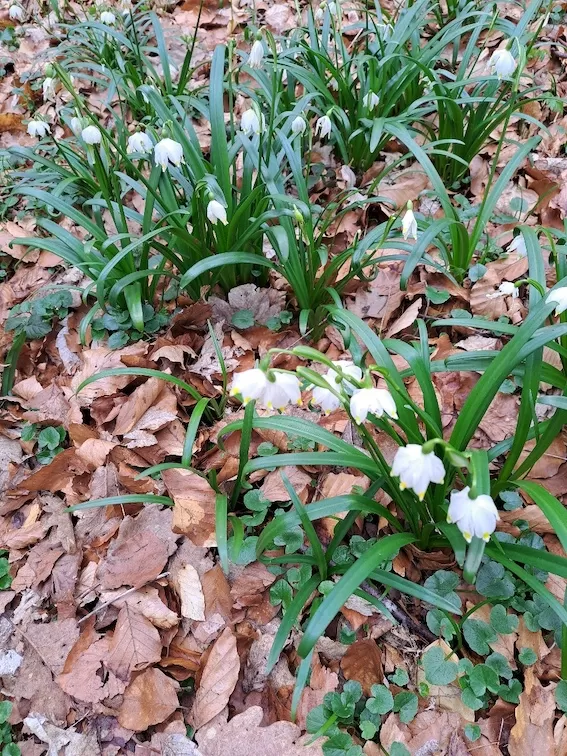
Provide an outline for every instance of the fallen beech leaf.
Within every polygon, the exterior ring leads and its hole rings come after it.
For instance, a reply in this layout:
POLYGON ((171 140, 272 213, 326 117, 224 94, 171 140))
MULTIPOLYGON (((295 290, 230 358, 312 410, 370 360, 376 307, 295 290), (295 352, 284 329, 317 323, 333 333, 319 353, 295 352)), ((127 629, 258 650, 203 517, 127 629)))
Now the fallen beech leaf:
MULTIPOLYGON (((83 366, 73 377, 71 383, 71 388, 76 392, 81 384, 88 378, 105 370, 126 367, 121 357, 141 357, 146 354, 148 346, 141 341, 119 350, 112 350, 102 347, 96 349, 84 350, 81 354, 83 366)), ((121 375, 100 379, 88 385, 77 394, 79 405, 83 407, 90 406, 96 398, 112 395, 129 384, 136 377, 131 375, 121 375)))
POLYGON ((24 635, 38 653, 54 675, 60 674, 71 649, 79 637, 79 627, 75 619, 69 618, 68 619, 42 624, 30 624, 24 635))
POLYGON ((553 691, 556 685, 552 684, 544 688, 536 677, 534 666, 525 667, 524 680, 525 688, 515 712, 516 723, 509 734, 508 749, 510 756, 533 756, 533 754, 554 754, 553 725, 555 714, 555 699, 553 691))
POLYGON ((158 631, 143 615, 133 609, 126 603, 120 611, 113 636, 110 642, 109 653, 106 665, 119 679, 129 681, 132 672, 138 671, 160 660, 161 656, 162 645, 158 631))
POLYGON ((209 570, 203 575, 201 580, 205 602, 205 616, 208 618, 217 613, 221 615, 228 624, 232 619, 232 605, 233 603, 229 584, 219 564, 217 564, 213 569, 209 570))
POLYGON ((145 617, 154 625, 158 628, 167 630, 176 626, 179 622, 179 617, 163 603, 159 597, 158 590, 153 587, 147 586, 123 596, 124 590, 102 592, 100 598, 102 603, 112 602, 115 607, 119 609, 126 604, 145 617))
POLYGON ((135 426, 138 421, 155 401, 162 390, 164 386, 163 381, 154 377, 150 377, 145 383, 137 387, 120 409, 116 422, 114 432, 115 435, 125 435, 135 426))
POLYGON ((401 316, 394 321, 388 330, 387 335, 388 338, 397 333, 411 326, 416 319, 424 301, 420 298, 415 301, 403 312, 401 316))
POLYGON ((347 680, 357 680, 362 686, 364 695, 368 697, 371 696, 371 685, 383 682, 384 676, 384 672, 382 662, 382 654, 380 649, 374 640, 367 639, 358 641, 350 645, 346 653, 341 662, 341 668, 344 675, 347 680))
POLYGON ((87 464, 95 469, 100 468, 105 465, 108 455, 117 444, 113 442, 100 439, 88 439, 77 448, 77 456, 87 464))
POLYGON ((175 712, 179 706, 177 696, 178 684, 172 679, 156 668, 149 668, 135 678, 125 691, 123 701, 118 713, 118 721, 122 727, 137 732, 142 732, 152 725, 161 723, 175 712))
POLYGON ((184 618, 200 621, 205 621, 205 600, 201 583, 197 570, 191 564, 185 564, 173 577, 173 584, 178 595, 181 601, 181 613, 184 618))
POLYGON ((266 499, 271 502, 289 501, 289 494, 283 482, 282 476, 282 472, 286 474, 290 483, 293 487, 302 503, 306 503, 311 481, 311 477, 295 466, 287 466, 281 470, 277 469, 267 475, 260 490, 266 499))
POLYGON ((105 559, 101 562, 97 571, 97 577, 104 588, 111 589, 127 585, 139 588, 155 579, 162 571, 168 557, 166 544, 152 532, 147 529, 136 533, 128 540, 116 546, 112 544, 105 559))
POLYGON ((191 714, 191 720, 194 727, 198 730, 225 708, 236 685, 240 669, 240 658, 237 651, 236 639, 231 630, 227 627, 223 631, 213 646, 202 673, 201 682, 196 694, 191 714))
POLYGON ((216 496, 214 491, 206 479, 188 470, 180 469, 163 470, 162 477, 163 481, 170 495, 174 501, 172 529, 176 533, 184 534, 196 545, 209 547, 216 546, 215 529, 215 516, 216 496))

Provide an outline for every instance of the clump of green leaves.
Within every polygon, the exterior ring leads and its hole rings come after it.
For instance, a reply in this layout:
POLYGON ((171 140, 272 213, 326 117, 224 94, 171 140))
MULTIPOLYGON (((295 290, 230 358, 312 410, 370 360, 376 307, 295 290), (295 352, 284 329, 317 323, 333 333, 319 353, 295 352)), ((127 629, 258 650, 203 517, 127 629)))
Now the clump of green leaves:
POLYGON ((12 728, 8 721, 13 707, 12 703, 8 701, 2 701, 0 704, 0 738, 1 756, 20 756, 21 752, 19 747, 13 741, 13 737, 12 728))
POLYGON ((66 439, 66 432, 63 426, 54 427, 50 426, 39 430, 35 424, 26 424, 22 430, 21 438, 23 442, 37 441, 37 449, 35 453, 37 461, 43 464, 49 464, 54 458, 58 454, 63 450, 63 445, 66 439))
POLYGON ((9 572, 9 564, 8 559, 4 555, 8 553, 3 550, 0 553, 0 590, 6 590, 10 587, 12 578, 9 572))
POLYGON ((39 339, 45 337, 51 332, 54 318, 61 319, 67 315, 69 309, 72 305, 72 297, 69 291, 61 289, 50 292, 42 297, 17 304, 11 309, 5 324, 5 330, 14 331, 18 334, 24 333, 27 340, 39 339))
POLYGON ((108 336, 108 348, 117 349, 123 347, 130 341, 134 342, 142 338, 144 334, 154 334, 168 323, 170 316, 164 309, 158 311, 151 305, 146 303, 142 305, 143 333, 136 328, 128 309, 120 309, 107 306, 105 313, 93 320, 91 327, 91 333, 93 340, 103 340, 108 336))

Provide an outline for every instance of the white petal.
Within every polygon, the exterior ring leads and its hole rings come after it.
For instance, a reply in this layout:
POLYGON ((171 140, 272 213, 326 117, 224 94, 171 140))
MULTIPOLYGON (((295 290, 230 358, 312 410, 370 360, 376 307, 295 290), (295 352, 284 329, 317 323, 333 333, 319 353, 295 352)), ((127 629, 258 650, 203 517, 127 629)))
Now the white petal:
POLYGON ((268 381, 266 374, 258 368, 254 368, 233 374, 232 383, 229 395, 234 396, 238 394, 242 396, 243 402, 245 404, 252 400, 260 398, 265 391, 268 381))

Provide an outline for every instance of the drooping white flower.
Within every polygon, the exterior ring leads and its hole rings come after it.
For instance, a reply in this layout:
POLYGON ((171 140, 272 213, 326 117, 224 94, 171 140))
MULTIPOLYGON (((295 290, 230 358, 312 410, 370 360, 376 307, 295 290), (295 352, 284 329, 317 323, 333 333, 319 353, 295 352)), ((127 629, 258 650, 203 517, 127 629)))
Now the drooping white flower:
POLYGON ((248 66, 253 69, 259 69, 262 67, 262 63, 264 56, 264 48, 260 39, 256 39, 252 46, 248 60, 248 66))
POLYGON ((273 371, 270 377, 259 368, 254 368, 233 375, 233 382, 229 392, 231 396, 240 395, 244 405, 253 400, 257 400, 263 408, 283 410, 290 402, 301 405, 301 397, 299 380, 295 375, 273 371))
POLYGON ((79 117, 75 116, 70 119, 70 128, 74 135, 78 137, 83 129, 83 125, 82 121, 79 117))
POLYGON ((127 154, 138 153, 147 153, 152 151, 153 144, 147 133, 143 132, 136 132, 129 136, 127 146, 127 154))
POLYGON ((304 133, 307 127, 307 122, 302 116, 298 115, 292 122, 291 127, 292 133, 296 135, 300 135, 304 133))
POLYGON ((50 127, 48 123, 42 120, 33 120, 28 123, 27 132, 30 136, 35 137, 43 137, 50 133, 50 127))
POLYGON ((489 495, 482 494, 473 499, 469 495, 471 489, 467 486, 464 490, 451 492, 450 501, 447 518, 447 522, 456 524, 458 528, 462 533, 467 543, 471 542, 473 535, 487 542, 495 529, 497 522, 500 518, 493 500, 489 495))
POLYGON ((329 11, 332 16, 337 16, 338 10, 338 4, 332 0, 328 4, 329 11))
POLYGON ((247 136, 258 135, 264 130, 265 122, 263 114, 258 115, 254 109, 250 108, 243 113, 241 119, 241 129, 247 136))
POLYGON ((503 281, 499 286, 497 291, 487 294, 487 298, 493 299, 505 296, 511 296, 514 298, 519 298, 519 290, 513 282, 503 281))
POLYGON ((394 458, 391 470, 392 475, 400 478, 400 489, 404 491, 407 487, 416 493, 421 502, 424 498, 427 487, 431 483, 442 483, 445 476, 445 470, 442 462, 433 452, 424 453, 421 445, 415 444, 408 444, 404 447, 400 447, 394 458))
MULTIPOLYGON (((324 11, 323 2, 316 10, 314 16, 315 20, 319 22, 323 19, 324 15, 324 11)), ((326 3, 325 6, 326 8, 326 3)))
POLYGON ((85 143, 89 145, 93 145, 101 143, 102 137, 100 130, 94 125, 90 125, 81 130, 81 137, 85 143))
POLYGON ((567 287, 561 287, 554 290, 549 293, 546 299, 546 303, 555 303, 557 306, 555 310, 555 315, 559 315, 567 310, 567 287))
POLYGON ((521 257, 527 257, 527 252, 525 239, 523 234, 520 232, 512 241, 509 245, 507 251, 510 252, 516 251, 521 257))
POLYGON ((371 91, 365 95, 363 99, 363 103, 364 107, 371 111, 375 109, 379 103, 380 99, 378 95, 375 92, 371 91))
POLYGON ((402 231, 403 237, 406 241, 409 237, 417 241, 417 221, 413 212, 413 206, 411 202, 408 202, 408 206, 402 220, 402 231))
POLYGON ((15 3, 9 6, 9 18, 14 21, 20 21, 20 22, 24 20, 25 14, 24 10, 19 4, 15 3))
MULTIPOLYGON (((323 387, 317 386, 313 390, 312 395, 313 403, 320 407, 326 415, 341 406, 341 399, 331 390, 323 387)), ((322 377, 335 391, 339 391, 341 387, 346 391, 350 393, 355 390, 355 386, 347 380, 343 379, 337 370, 330 367, 326 374, 322 377)), ((347 360, 334 361, 335 366, 339 367, 344 375, 350 376, 360 381, 362 377, 362 370, 351 361, 347 360)))
POLYGON ((56 79, 52 77, 46 77, 43 81, 42 87, 43 99, 45 101, 50 101, 55 100, 56 94, 56 79))
POLYGON ((154 146, 154 156, 156 164, 160 165, 163 171, 167 170, 170 165, 177 167, 184 162, 183 153, 183 148, 181 144, 169 138, 164 138, 154 146))
POLYGON ((213 199, 208 202, 207 209, 207 217, 214 226, 219 221, 224 225, 228 224, 226 209, 221 203, 213 199))
POLYGON ((499 78, 508 77, 515 71, 517 64, 510 51, 503 49, 494 51, 490 60, 490 66, 491 72, 496 74, 499 78))
POLYGON ((116 21, 116 17, 113 12, 107 11, 103 11, 100 15, 100 19, 103 24, 111 26, 115 25, 116 21))
POLYGON ((332 123, 330 118, 328 115, 324 115, 317 120, 315 128, 315 133, 319 135, 322 140, 331 133, 332 129, 332 123))
POLYGON ((397 419, 397 412, 394 400, 390 392, 384 389, 372 388, 364 388, 359 390, 355 391, 350 401, 350 411, 356 423, 361 424, 365 421, 369 413, 373 414, 380 418, 384 413, 394 419, 397 419))

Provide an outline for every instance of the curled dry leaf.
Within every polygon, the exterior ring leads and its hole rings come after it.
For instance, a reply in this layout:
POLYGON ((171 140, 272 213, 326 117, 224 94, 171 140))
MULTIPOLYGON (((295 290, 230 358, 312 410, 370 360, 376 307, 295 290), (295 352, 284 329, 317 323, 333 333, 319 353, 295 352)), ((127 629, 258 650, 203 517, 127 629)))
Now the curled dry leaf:
POLYGON ((508 748, 510 756, 532 756, 536 754, 554 754, 553 725, 555 717, 555 702, 554 691, 555 685, 551 684, 544 688, 538 680, 533 665, 525 668, 524 683, 525 687, 515 712, 516 722, 510 733, 508 748))
POLYGON ((200 546, 216 546, 215 529, 215 511, 216 499, 215 492, 205 478, 185 469, 172 469, 163 471, 162 478, 167 489, 174 502, 172 527, 174 532, 184 534, 194 543, 200 546))
POLYGON ((168 557, 166 544, 152 532, 147 529, 133 534, 130 539, 121 543, 117 546, 112 544, 105 559, 101 562, 97 571, 97 577, 104 588, 111 589, 123 586, 131 586, 140 588, 157 577, 162 571, 168 557))
POLYGON ((181 613, 184 618, 200 621, 205 621, 205 600, 202 585, 197 570, 191 564, 186 564, 171 578, 175 589, 181 600, 181 613))
POLYGON ((231 630, 227 627, 223 631, 213 646, 202 673, 201 682, 196 694, 191 714, 191 720, 194 727, 198 730, 225 708, 236 685, 240 669, 240 660, 237 650, 236 639, 231 630))
POLYGON ((341 668, 344 675, 347 680, 357 680, 362 686, 364 695, 368 697, 371 695, 371 687, 375 684, 382 683, 384 676, 384 672, 382 662, 382 654, 380 649, 374 640, 367 639, 358 641, 349 646, 347 651, 341 662, 341 668))

